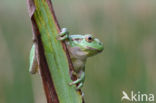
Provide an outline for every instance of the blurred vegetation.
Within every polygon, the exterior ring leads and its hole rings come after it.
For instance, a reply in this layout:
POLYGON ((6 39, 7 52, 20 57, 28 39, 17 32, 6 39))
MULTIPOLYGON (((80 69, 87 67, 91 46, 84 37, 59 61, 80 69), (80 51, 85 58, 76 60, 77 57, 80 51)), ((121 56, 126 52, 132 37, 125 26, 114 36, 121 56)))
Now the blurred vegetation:
MULTIPOLYGON (((155 82, 156 74, 156 19, 156 1, 154 0, 85 0, 53 0, 56 13, 61 27, 67 27, 71 33, 92 33, 96 35, 100 40, 104 42, 105 48, 104 52, 100 54, 89 59, 86 66, 86 78, 85 85, 83 89, 85 96, 86 103, 121 103, 122 89, 129 93, 132 90, 136 92, 139 91, 143 93, 152 93, 156 94, 156 80, 155 82)), ((2 0, 0 3, 0 103, 45 103, 45 98, 43 90, 41 81, 39 75, 31 76, 28 72, 28 64, 29 51, 31 47, 32 43, 32 35, 30 19, 27 12, 26 1, 18 0, 2 0)))

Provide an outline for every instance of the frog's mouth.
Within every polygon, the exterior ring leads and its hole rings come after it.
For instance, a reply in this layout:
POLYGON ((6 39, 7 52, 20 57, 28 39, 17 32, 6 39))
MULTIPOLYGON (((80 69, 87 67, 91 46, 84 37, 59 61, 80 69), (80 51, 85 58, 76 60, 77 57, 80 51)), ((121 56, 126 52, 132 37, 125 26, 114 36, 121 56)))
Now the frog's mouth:
POLYGON ((103 50, 104 49, 99 49, 101 50, 87 46, 87 49, 99 52, 102 52, 103 50))

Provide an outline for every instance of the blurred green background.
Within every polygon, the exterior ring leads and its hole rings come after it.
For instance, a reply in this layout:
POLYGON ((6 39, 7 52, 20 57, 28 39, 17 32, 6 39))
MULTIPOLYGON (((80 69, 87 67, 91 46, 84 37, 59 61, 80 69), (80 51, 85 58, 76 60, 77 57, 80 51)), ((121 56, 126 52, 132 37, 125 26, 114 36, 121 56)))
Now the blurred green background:
MULTIPOLYGON (((61 27, 67 27, 71 33, 90 33, 94 34, 104 43, 105 49, 102 53, 89 59, 86 66, 86 79, 85 84, 83 88, 85 95, 85 99, 86 103, 121 103, 122 92, 123 90, 129 93, 133 90, 135 92, 147 93, 147 94, 151 93, 156 94, 156 43, 156 0, 53 0, 55 11, 61 27)), ((27 11, 26 0, 1 0, 0 3, 0 103, 46 103, 41 81, 39 75, 32 76, 28 73, 29 59, 29 51, 31 47, 32 43, 32 32, 30 19, 27 11)))

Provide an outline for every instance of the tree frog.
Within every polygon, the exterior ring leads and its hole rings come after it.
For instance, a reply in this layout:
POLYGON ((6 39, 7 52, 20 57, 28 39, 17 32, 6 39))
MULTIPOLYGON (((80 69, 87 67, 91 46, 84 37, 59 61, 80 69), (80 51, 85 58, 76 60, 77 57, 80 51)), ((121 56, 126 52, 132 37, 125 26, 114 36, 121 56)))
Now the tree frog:
MULTIPOLYGON (((85 66, 87 58, 94 55, 99 53, 103 51, 104 47, 102 42, 98 39, 94 37, 94 36, 90 34, 86 34, 82 35, 81 34, 69 35, 69 33, 66 28, 63 28, 59 35, 58 34, 57 40, 64 41, 66 43, 68 51, 69 51, 70 57, 72 61, 74 69, 73 74, 77 76, 78 78, 78 79, 68 84, 71 85, 77 85, 76 89, 81 89, 83 86, 85 78, 85 66)), ((30 65, 29 72, 33 74, 35 74, 38 70, 38 66, 36 58, 35 50, 35 46, 33 44, 30 54, 30 65)))

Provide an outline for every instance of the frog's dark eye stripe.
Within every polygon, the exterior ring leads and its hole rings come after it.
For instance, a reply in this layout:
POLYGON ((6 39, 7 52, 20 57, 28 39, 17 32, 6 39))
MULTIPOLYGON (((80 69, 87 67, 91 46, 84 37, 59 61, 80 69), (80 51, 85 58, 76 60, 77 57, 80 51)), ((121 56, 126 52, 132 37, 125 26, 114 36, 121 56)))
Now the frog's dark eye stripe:
POLYGON ((81 38, 75 38, 76 41, 81 41, 83 39, 81 38))
POLYGON ((74 41, 78 41, 78 42, 82 41, 82 38, 75 38, 71 40, 74 41))

